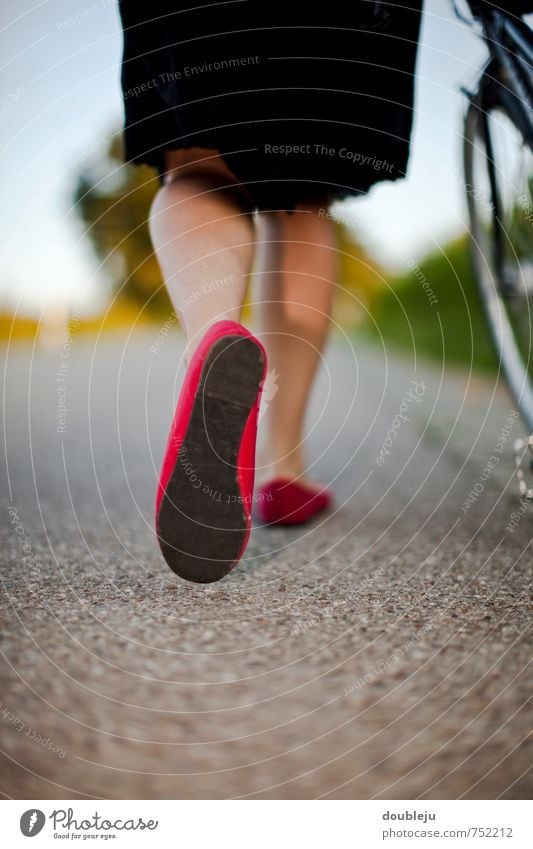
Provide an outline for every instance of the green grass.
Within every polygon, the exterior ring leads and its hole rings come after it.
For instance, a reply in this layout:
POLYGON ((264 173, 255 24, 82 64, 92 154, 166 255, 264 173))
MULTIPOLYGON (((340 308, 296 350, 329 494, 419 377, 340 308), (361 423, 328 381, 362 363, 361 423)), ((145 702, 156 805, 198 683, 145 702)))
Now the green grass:
POLYGON ((377 342, 381 335, 386 346, 410 351, 448 365, 471 367, 479 371, 493 371, 497 369, 497 362, 485 324, 471 268, 466 237, 462 237, 418 262, 408 261, 410 272, 391 281, 389 287, 376 294, 370 306, 370 311, 375 323, 366 320, 363 330, 368 337, 377 342))

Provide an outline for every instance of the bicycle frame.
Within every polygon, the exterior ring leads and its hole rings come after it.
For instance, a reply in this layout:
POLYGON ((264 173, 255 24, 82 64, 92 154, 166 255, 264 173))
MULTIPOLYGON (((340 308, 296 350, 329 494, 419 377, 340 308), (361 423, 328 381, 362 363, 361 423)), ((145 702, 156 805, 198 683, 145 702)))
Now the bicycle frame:
POLYGON ((485 35, 485 39, 490 53, 505 73, 505 82, 514 92, 523 104, 528 104, 531 109, 533 105, 532 93, 533 79, 533 47, 530 29, 521 21, 516 20, 499 11, 491 11, 482 18, 485 35))
MULTIPOLYGON (((479 88, 484 88, 481 84, 484 77, 500 84, 514 97, 509 99, 509 107, 527 142, 533 147, 533 122, 526 107, 533 108, 533 40, 531 30, 525 23, 502 11, 493 9, 480 11, 476 15, 483 28, 482 37, 486 44, 490 57, 483 71, 479 88)), ((473 22, 460 13, 455 5, 456 12, 462 21, 471 25, 473 22)))
MULTIPOLYGON (((504 237, 500 227, 502 219, 496 187, 496 180, 490 134, 487 130, 488 103, 485 99, 493 86, 502 86, 506 102, 506 106, 527 143, 533 148, 533 123, 526 105, 532 103, 533 73, 532 69, 533 57, 533 44, 531 31, 527 25, 504 12, 497 10, 480 10, 475 12, 483 28, 482 37, 486 44, 490 57, 481 74, 476 93, 466 92, 472 102, 481 110, 488 155, 488 166, 489 178, 496 208, 496 228, 495 237, 496 255, 494 259, 502 271, 500 282, 504 294, 507 289, 501 264, 504 237)), ((455 6, 461 20, 469 24, 473 23, 460 14, 455 6)), ((508 294, 512 294, 513 286, 508 289, 508 294)))
MULTIPOLYGON (((505 228, 503 201, 501 196, 493 143, 493 128, 491 118, 495 110, 508 117, 520 136, 515 143, 533 151, 533 118, 531 112, 533 96, 533 34, 527 24, 504 11, 473 1, 469 4, 474 18, 466 18, 454 5, 461 20, 468 25, 480 24, 480 35, 486 44, 489 56, 473 91, 463 90, 470 102, 465 116, 464 147, 465 181, 468 186, 474 182, 474 152, 484 156, 486 173, 490 186, 492 232, 489 245, 490 259, 484 254, 479 242, 479 221, 472 193, 467 196, 472 231, 471 248, 477 281, 488 325, 504 376, 529 431, 533 432, 533 395, 531 377, 528 373, 531 364, 529 356, 524 360, 507 313, 507 305, 517 296, 522 297, 524 290, 512 265, 507 262, 507 236, 505 228)), ((526 453, 533 451, 532 437, 515 444, 515 460, 522 499, 531 499, 533 490, 527 487, 523 469, 526 453)))

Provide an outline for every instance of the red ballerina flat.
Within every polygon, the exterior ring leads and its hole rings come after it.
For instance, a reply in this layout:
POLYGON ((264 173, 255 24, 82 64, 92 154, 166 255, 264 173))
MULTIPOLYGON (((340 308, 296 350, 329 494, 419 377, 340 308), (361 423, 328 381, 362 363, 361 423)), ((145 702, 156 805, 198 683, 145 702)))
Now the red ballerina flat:
POLYGON ((269 524, 292 525, 303 524, 329 508, 333 502, 331 494, 328 489, 315 490, 297 482, 282 478, 277 478, 259 488, 257 497, 258 511, 263 522, 269 524))
POLYGON ((157 489, 156 506, 156 532, 163 556, 171 569, 182 578, 197 582, 212 582, 221 579, 236 565, 245 550, 251 530, 251 511, 255 470, 255 451, 258 413, 262 387, 266 371, 266 356, 263 346, 245 327, 233 321, 219 321, 208 330, 192 356, 180 395, 168 440, 157 489))

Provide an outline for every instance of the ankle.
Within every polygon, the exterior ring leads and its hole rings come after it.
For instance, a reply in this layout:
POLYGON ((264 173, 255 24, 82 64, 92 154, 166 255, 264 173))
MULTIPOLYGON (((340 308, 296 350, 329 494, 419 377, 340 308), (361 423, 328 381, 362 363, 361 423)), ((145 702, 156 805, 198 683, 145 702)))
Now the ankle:
POLYGON ((269 459, 268 455, 259 453, 256 471, 258 482, 262 483, 275 478, 281 478, 290 480, 294 480, 302 477, 305 473, 305 466, 302 458, 298 458, 288 455, 280 459, 269 459))

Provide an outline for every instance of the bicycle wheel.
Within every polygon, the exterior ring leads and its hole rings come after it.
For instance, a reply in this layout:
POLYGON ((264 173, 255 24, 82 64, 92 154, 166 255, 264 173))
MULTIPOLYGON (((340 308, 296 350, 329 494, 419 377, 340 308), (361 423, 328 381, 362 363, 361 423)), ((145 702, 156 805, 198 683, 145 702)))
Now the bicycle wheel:
POLYGON ((512 93, 489 76, 484 76, 477 96, 470 102, 465 121, 464 144, 464 172, 469 214, 473 267, 490 333, 508 386, 529 431, 533 432, 533 179, 532 128, 523 108, 512 93))

